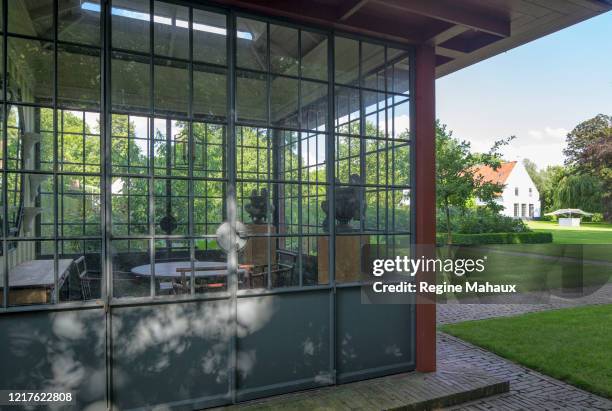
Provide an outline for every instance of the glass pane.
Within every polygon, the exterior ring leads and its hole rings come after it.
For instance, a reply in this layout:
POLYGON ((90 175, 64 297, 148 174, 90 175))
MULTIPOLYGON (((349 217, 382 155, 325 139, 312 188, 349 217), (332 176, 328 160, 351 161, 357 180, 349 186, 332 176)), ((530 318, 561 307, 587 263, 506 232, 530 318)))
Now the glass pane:
POLYGON ((226 24, 227 16, 198 9, 193 9, 193 60, 198 61, 222 65, 226 65, 227 53, 227 31, 226 24))
POLYGON ((348 182, 351 180, 361 179, 361 161, 360 157, 361 149, 361 140, 359 137, 341 136, 336 136, 336 166, 335 175, 338 180, 342 182, 348 182))
POLYGON ((150 295, 150 282, 151 274, 149 240, 115 240, 111 242, 112 262, 113 284, 113 297, 141 297, 150 295))
POLYGON ((160 235, 188 235, 188 213, 186 209, 189 199, 188 195, 189 191, 189 185, 188 180, 182 179, 155 178, 154 183, 154 202, 155 214, 154 218, 155 228, 155 234, 160 235))
POLYGON ((388 205, 387 215, 389 231, 392 232, 410 232, 410 193, 408 189, 395 189, 387 191, 388 205))
POLYGON ((277 77, 271 80, 271 117, 272 125, 276 126, 298 128, 298 88, 299 84, 298 80, 282 77, 277 77))
POLYGON ((397 139, 410 139, 410 102, 405 97, 399 96, 392 96, 393 105, 392 110, 392 124, 391 137, 397 139))
MULTIPOLYGON (((194 197, 193 218, 194 218, 193 227, 195 235, 215 235, 219 226, 225 219, 225 209, 223 205, 226 193, 225 184, 221 182, 205 180, 193 180, 194 197)), ((214 245, 208 241, 204 249, 209 249, 214 245)))
POLYGON ((66 46, 60 45, 58 49, 58 105, 70 107, 99 109, 100 103, 100 53, 98 49, 89 48, 74 46, 66 46))
POLYGON ((281 74, 298 76, 298 62, 299 58, 298 43, 298 30, 284 26, 270 25, 270 56, 271 60, 270 64, 272 72, 281 74))
MULTIPOLYGON (((195 284, 195 292, 200 293, 224 291, 227 289, 226 276, 227 278, 226 259, 226 255, 219 247, 215 239, 199 239, 195 240, 195 254, 196 260, 194 264, 195 284)), ((239 268, 239 282, 242 283, 244 277, 243 270, 239 268)))
POLYGON ((148 58, 135 55, 114 52, 112 63, 112 78, 111 83, 112 103, 113 109, 128 111, 132 111, 149 112, 151 107, 150 94, 150 62, 148 58))
POLYGON ((184 59, 189 59, 189 11, 187 7, 180 6, 163 2, 155 1, 154 6, 154 50, 155 54, 163 56, 184 59))
POLYGON ((100 171, 101 159, 100 155, 101 149, 101 142, 99 132, 99 114, 74 111, 66 111, 60 110, 58 113, 58 155, 59 167, 61 171, 99 173, 100 171))
POLYGON ((58 40, 97 46, 100 45, 100 23, 101 9, 99 0, 90 0, 86 1, 76 0, 58 0, 58 40))
POLYGON ((300 150, 300 155, 301 159, 300 163, 302 168, 301 173, 301 180, 305 182, 316 183, 324 183, 327 181, 326 170, 327 134, 305 133, 301 133, 300 150))
POLYGON ((392 159, 389 153, 389 142, 385 140, 364 139, 365 172, 365 181, 367 184, 386 185, 390 182, 387 181, 387 167, 389 166, 392 159))
POLYGON ((8 7, 8 31, 14 33, 35 37, 49 39, 53 39, 54 35, 53 24, 53 14, 54 0, 39 0, 35 1, 19 0, 9 2, 8 7))
POLYGON ((9 237, 28 237, 53 236, 54 185, 52 174, 33 174, 7 173, 7 204, 9 237))
POLYGON ((256 70, 267 71, 268 64, 267 57, 267 24, 263 22, 244 18, 237 18, 237 51, 237 66, 256 70))
POLYGON ((398 141, 390 141, 389 146, 390 150, 389 154, 390 160, 390 167, 389 184, 396 186, 410 186, 410 145, 408 142, 398 141))
POLYGON ((360 135, 360 101, 359 90, 357 89, 345 87, 336 87, 335 106, 336 104, 335 111, 336 119, 335 124, 337 133, 360 135))
POLYGON ((266 180, 270 178, 271 157, 269 155, 269 148, 270 146, 268 130, 264 128, 242 127, 237 127, 236 132, 236 156, 237 178, 242 179, 247 179, 266 180))
POLYGON ((111 156, 113 173, 147 174, 149 161, 149 119, 145 117, 139 117, 113 114, 112 117, 112 149, 111 156))
POLYGON ((187 115, 189 99, 189 80, 188 63, 156 58, 155 63, 155 112, 171 115, 187 115))
POLYGON ((226 153, 225 148, 225 126, 220 125, 194 122, 192 125, 193 145, 194 151, 192 155, 193 163, 193 175, 196 177, 213 178, 223 178, 225 175, 226 153))
POLYGON ((387 189, 384 187, 369 187, 365 189, 365 211, 364 209, 365 218, 363 224, 363 229, 369 231, 376 231, 385 232, 388 228, 386 219, 387 199, 387 189))
POLYGON ((100 223, 101 221, 101 178, 96 176, 63 175, 58 177, 59 181, 59 203, 58 208, 59 236, 96 236, 101 235, 100 223))
POLYGON ((335 241, 335 278, 337 283, 344 283, 357 282, 367 274, 367 269, 363 263, 364 258, 367 259, 371 241, 371 238, 376 236, 360 235, 337 235, 335 241))
MULTIPOLYGON (((41 240, 17 241, 10 245, 11 252, 16 256, 9 264, 9 306, 16 306, 38 304, 49 304, 54 303, 55 274, 54 253, 54 242, 41 240)), ((70 261, 60 260, 58 264, 58 286, 62 290, 67 271, 70 265, 70 261)))
POLYGON ((202 117, 219 120, 224 120, 227 113, 227 70, 222 68, 206 66, 194 65, 193 78, 193 112, 195 117, 202 117))
POLYGON ((361 70, 362 76, 362 87, 384 91, 385 87, 385 50, 384 46, 374 44, 370 43, 362 42, 361 70))
POLYGON ((169 240, 157 239, 155 242, 155 271, 156 295, 166 295, 189 294, 191 289, 190 283, 191 279, 190 246, 189 240, 169 240))
POLYGON ((147 234, 149 231, 149 207, 148 203, 149 195, 149 189, 148 180, 144 178, 122 177, 116 177, 112 179, 111 194, 112 222, 112 227, 113 235, 136 235, 147 234))
POLYGON ((364 102, 365 120, 365 134, 372 137, 387 138, 386 127, 387 122, 385 106, 386 102, 384 92, 364 91, 362 93, 364 102))
POLYGON ((335 69, 335 79, 336 83, 349 84, 353 84, 357 83, 359 76, 359 41, 341 37, 335 37, 335 55, 334 59, 335 69))
POLYGON ((323 233, 328 231, 327 221, 327 217, 322 208, 322 204, 326 200, 327 190, 327 186, 320 184, 302 184, 300 188, 301 190, 301 221, 302 233, 307 234, 314 234, 323 233))
POLYGON ((262 75, 253 73, 239 72, 237 74, 236 109, 239 122, 240 121, 260 123, 267 123, 268 112, 267 87, 266 75, 262 75))
POLYGON ((328 58, 328 44, 327 35, 303 30, 301 32, 301 55, 302 77, 323 80, 327 80, 328 58))
POLYGON ((276 178, 280 180, 291 181, 298 181, 300 177, 300 168, 303 162, 302 158, 300 156, 300 133, 295 131, 281 130, 276 130, 272 130, 274 138, 273 150, 278 150, 279 154, 278 175, 276 178))
POLYGON ((393 82, 392 87, 389 87, 389 89, 396 93, 409 94, 410 79, 409 62, 409 58, 407 57, 398 61, 393 64, 393 82))
POLYGON ((327 131, 328 100, 328 88, 327 84, 313 82, 301 80, 301 121, 300 128, 319 131, 327 131))
POLYGON ((53 44, 36 40, 29 40, 9 37, 8 42, 9 76, 11 77, 12 83, 8 91, 8 99, 12 101, 45 104, 51 104, 53 100, 53 44))
POLYGON ((156 175, 169 176, 187 176, 189 165, 189 130, 186 122, 167 119, 154 119, 154 172, 156 175))
POLYGON ((15 170, 43 170, 52 171, 54 159, 53 109, 14 105, 10 107, 7 124, 7 168, 15 170))
POLYGON ((150 4, 149 0, 113 0, 112 9, 112 46, 113 48, 150 53, 150 22, 151 18, 150 13, 150 4))
POLYGON ((60 289, 60 301, 68 301, 97 299, 101 297, 102 281, 102 267, 101 242, 97 240, 67 240, 59 242, 58 258, 61 263, 63 260, 71 262, 64 278, 63 285, 60 289))

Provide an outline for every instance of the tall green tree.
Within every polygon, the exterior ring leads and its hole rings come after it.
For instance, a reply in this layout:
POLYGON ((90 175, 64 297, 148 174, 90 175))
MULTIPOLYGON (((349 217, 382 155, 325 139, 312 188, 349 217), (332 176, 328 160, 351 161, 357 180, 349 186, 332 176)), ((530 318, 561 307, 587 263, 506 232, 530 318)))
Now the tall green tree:
POLYGON ((612 116, 600 114, 593 118, 585 121, 576 126, 567 136, 567 147, 564 151, 566 158, 566 164, 575 168, 577 172, 597 178, 601 183, 602 191, 603 213, 605 221, 612 222, 612 116))
POLYGON ((508 144, 514 137, 496 141, 487 153, 472 154, 470 143, 452 137, 452 132, 437 121, 436 126, 436 171, 437 177, 436 184, 437 204, 438 208, 443 210, 446 219, 447 233, 447 243, 452 244, 451 208, 466 209, 471 200, 476 198, 485 203, 487 207, 498 212, 500 207, 495 201, 496 197, 503 189, 503 185, 492 183, 484 180, 482 176, 476 172, 476 167, 480 165, 487 165, 495 170, 500 167, 502 158, 499 151, 502 146, 508 144))

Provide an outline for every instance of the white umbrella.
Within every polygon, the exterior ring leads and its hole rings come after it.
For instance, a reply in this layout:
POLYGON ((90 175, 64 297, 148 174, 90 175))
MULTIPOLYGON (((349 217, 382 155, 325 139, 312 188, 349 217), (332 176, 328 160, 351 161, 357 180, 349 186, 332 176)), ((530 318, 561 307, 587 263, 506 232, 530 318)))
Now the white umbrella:
POLYGON ((569 209, 559 209, 549 213, 544 214, 548 216, 555 215, 560 215, 569 214, 569 215, 571 219, 572 214, 575 214, 587 216, 591 216, 594 214, 586 212, 580 209, 571 209, 567 208, 569 209))

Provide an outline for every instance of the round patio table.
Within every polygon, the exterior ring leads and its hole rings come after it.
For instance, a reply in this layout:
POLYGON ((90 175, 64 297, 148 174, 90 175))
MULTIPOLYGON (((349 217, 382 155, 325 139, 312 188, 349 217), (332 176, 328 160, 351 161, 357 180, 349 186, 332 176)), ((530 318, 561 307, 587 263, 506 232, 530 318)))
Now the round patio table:
MULTIPOLYGON (((173 262, 165 262, 155 263, 155 276, 166 278, 180 278, 191 275, 190 271, 191 265, 190 261, 177 261, 173 262)), ((194 261, 195 277, 212 277, 227 276, 227 265, 225 262, 205 261, 194 261)), ((151 264, 137 266, 132 268, 131 273, 137 276, 151 276, 151 264)), ((238 273, 244 273, 245 269, 238 269, 238 273)))

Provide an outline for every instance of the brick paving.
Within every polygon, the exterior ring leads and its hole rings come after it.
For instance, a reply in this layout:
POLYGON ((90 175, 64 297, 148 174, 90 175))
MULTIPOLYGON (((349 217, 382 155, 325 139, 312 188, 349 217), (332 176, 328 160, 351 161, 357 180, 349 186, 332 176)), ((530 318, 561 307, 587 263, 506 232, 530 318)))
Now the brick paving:
MULTIPOLYGON (((496 377, 510 381, 510 392, 459 405, 446 409, 471 411, 480 410, 612 410, 612 401, 590 393, 507 360, 457 338, 443 333, 438 333, 438 363, 446 367, 456 364, 466 367, 474 367, 487 372, 496 377)), ((464 321, 517 315, 533 312, 589 305, 612 303, 612 284, 608 284, 592 294, 578 298, 566 299, 552 296, 546 304, 461 304, 457 303, 439 304, 437 310, 439 325, 464 321)))
POLYGON ((452 367, 457 366, 480 369, 497 378, 506 380, 510 382, 510 392, 493 396, 447 408, 445 410, 460 410, 464 411, 489 410, 612 410, 612 401, 598 396, 504 359, 488 351, 477 347, 455 337, 442 333, 438 333, 438 364, 443 367, 452 367))
POLYGON ((603 286, 591 294, 576 298, 564 298, 553 295, 549 297, 547 303, 537 304, 464 304, 456 302, 451 302, 437 305, 437 319, 439 324, 447 324, 465 321, 517 315, 534 312, 588 305, 603 304, 612 304, 612 282, 603 286))

